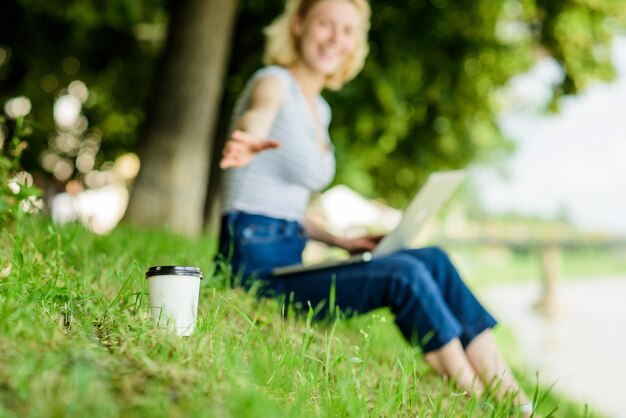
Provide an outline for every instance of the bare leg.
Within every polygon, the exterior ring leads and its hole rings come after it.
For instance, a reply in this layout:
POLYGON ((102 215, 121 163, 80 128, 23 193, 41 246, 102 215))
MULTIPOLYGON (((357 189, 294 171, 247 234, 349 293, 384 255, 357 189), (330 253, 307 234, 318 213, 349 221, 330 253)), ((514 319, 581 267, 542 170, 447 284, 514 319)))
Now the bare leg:
POLYGON ((519 386, 514 376, 506 364, 506 362, 497 345, 492 331, 489 329, 483 332, 473 339, 466 348, 466 354, 475 371, 480 377, 485 386, 494 386, 496 397, 501 400, 508 394, 515 394, 514 403, 517 405, 522 405, 530 403, 527 396, 519 386))
POLYGON ((480 397, 483 391, 483 386, 478 379, 473 367, 465 353, 459 339, 454 339, 439 349, 428 353, 425 356, 426 361, 440 374, 449 376, 454 378, 460 389, 467 390, 469 394, 474 394, 480 397))

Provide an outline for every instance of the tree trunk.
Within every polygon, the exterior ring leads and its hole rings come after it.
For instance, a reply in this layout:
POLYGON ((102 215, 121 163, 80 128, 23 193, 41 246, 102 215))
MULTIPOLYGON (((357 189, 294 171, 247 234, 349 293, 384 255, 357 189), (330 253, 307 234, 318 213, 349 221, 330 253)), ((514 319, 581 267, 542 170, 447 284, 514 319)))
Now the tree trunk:
POLYGON ((162 57, 160 73, 157 77, 146 121, 140 138, 139 155, 142 167, 134 186, 126 216, 129 221, 142 226, 168 226, 174 231, 193 236, 202 231, 205 199, 209 170, 211 142, 222 90, 224 71, 226 66, 237 0, 170 0, 170 22, 168 40, 162 57))
POLYGON ((222 197, 221 183, 223 171, 219 166, 219 162, 221 158, 221 151, 225 145, 227 133, 225 129, 219 129, 218 125, 218 131, 213 141, 213 145, 208 183, 208 187, 206 195, 204 221, 204 229, 208 232, 216 235, 219 233, 221 220, 221 212, 220 212, 222 197))

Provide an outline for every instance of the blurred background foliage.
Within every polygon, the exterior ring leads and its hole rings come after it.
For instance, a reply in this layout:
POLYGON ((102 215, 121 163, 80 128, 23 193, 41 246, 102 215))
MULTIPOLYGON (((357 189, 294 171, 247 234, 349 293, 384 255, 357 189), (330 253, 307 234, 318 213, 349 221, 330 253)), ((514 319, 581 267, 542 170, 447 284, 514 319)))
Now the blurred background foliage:
POLYGON ((135 149, 138 128, 144 117, 144 105, 167 25, 167 15, 162 1, 155 0, 139 1, 115 0, 105 2, 88 0, 64 1, 8 0, 0 7, 0 54, 5 58, 0 60, 0 96, 3 100, 16 95, 26 96, 32 102, 32 111, 28 117, 35 120, 34 132, 29 141, 30 150, 26 152, 22 161, 26 169, 48 174, 53 180, 54 164, 42 165, 45 155, 53 155, 72 166, 69 176, 66 169, 57 181, 63 182, 85 174, 76 169, 76 159, 84 143, 95 146, 93 167, 97 167, 123 153, 135 149), (79 79, 89 90, 82 107, 83 120, 78 127, 72 142, 57 129, 53 115, 55 100, 68 93, 69 85, 79 79))
MULTIPOLYGON (((610 40, 626 26, 626 3, 609 0, 458 0, 371 0, 372 14, 369 57, 362 73, 341 91, 325 93, 333 110, 331 133, 337 151, 338 171, 335 182, 346 184, 368 197, 382 197, 394 206, 402 205, 431 170, 460 168, 477 159, 500 158, 513 150, 512 141, 503 137, 496 123, 496 116, 502 105, 496 93, 513 77, 527 70, 540 58, 550 54, 563 68, 563 81, 554 87, 553 110, 562 94, 575 94, 593 80, 610 80, 614 75, 610 57, 610 40)), ((232 109, 234 97, 250 74, 260 65, 263 39, 257 35, 281 11, 282 1, 243 0, 241 4, 223 109, 232 109)), ((229 112, 223 112, 221 125, 223 133, 229 112)))
MULTIPOLYGON (((344 183, 366 196, 383 198, 393 205, 401 205, 431 170, 462 168, 472 161, 500 158, 512 150, 512 142, 502 135, 495 121, 502 104, 496 93, 514 76, 528 70, 540 57, 552 56, 562 68, 562 81, 554 86, 553 110, 562 95, 574 94, 596 79, 609 80, 614 76, 610 53, 610 40, 626 27, 626 1, 603 0, 372 0, 371 52, 361 75, 339 92, 324 93, 333 108, 331 135, 336 147, 339 170, 335 182, 344 183)), ((33 103, 30 117, 36 121, 23 164, 29 171, 38 171, 52 180, 55 161, 63 160, 69 168, 57 183, 80 177, 125 152, 134 151, 154 73, 168 31, 168 8, 165 0, 47 0, 4 0, 0 10, 0 100, 23 94, 33 103), (65 94, 74 80, 80 80, 89 90, 82 107, 84 121, 78 128, 77 141, 62 140, 52 116, 55 100, 65 94), (94 162, 78 170, 77 163, 83 144, 89 139, 94 162)), ((215 144, 219 148, 226 131, 234 101, 249 76, 260 67, 264 40, 262 29, 283 9, 283 0, 240 0, 228 73, 224 81, 224 91, 215 144)))

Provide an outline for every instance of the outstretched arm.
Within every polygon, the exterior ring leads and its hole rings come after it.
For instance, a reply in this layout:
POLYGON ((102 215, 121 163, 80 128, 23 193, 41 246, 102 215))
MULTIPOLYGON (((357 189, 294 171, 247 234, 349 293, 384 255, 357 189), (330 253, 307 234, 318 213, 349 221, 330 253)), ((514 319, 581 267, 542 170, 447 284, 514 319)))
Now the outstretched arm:
POLYGON ((232 167, 242 167, 248 164, 259 151, 280 147, 280 143, 274 140, 266 139, 281 104, 284 92, 280 80, 273 76, 269 75, 259 79, 252 88, 249 107, 236 122, 234 131, 224 147, 220 167, 224 169, 232 167))

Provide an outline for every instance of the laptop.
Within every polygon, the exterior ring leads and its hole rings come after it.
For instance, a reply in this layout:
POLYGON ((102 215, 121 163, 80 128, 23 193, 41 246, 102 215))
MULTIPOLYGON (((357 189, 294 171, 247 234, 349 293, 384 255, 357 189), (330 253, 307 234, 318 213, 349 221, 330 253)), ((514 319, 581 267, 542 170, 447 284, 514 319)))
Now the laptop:
POLYGON ((369 262, 375 258, 385 256, 409 247, 428 219, 440 210, 440 209, 466 177, 466 172, 461 170, 445 171, 431 173, 426 182, 413 198, 404 212, 401 220, 394 230, 384 237, 372 252, 361 253, 342 260, 336 260, 308 265, 298 264, 275 268, 271 271, 274 276, 282 276, 297 273, 308 272, 357 263, 369 262))

